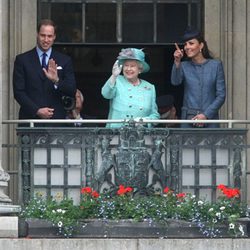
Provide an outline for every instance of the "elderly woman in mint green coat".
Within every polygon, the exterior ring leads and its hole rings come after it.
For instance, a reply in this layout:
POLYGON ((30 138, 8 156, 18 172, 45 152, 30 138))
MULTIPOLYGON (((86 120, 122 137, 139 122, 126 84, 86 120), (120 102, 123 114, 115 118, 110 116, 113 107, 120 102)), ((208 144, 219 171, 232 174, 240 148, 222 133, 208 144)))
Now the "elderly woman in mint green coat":
MULTIPOLYGON (((134 48, 121 49, 123 50, 119 54, 118 59, 113 66, 111 78, 110 77, 102 88, 102 93, 103 97, 110 100, 110 106, 108 119, 128 119, 132 118, 136 121, 141 120, 160 119, 156 102, 156 94, 154 85, 146 81, 139 78, 139 74, 149 71, 149 66, 145 60, 145 55, 142 50, 134 48), (122 69, 124 75, 120 75, 122 69)), ((121 127, 123 123, 111 123, 106 126, 108 127, 115 128, 121 127)))

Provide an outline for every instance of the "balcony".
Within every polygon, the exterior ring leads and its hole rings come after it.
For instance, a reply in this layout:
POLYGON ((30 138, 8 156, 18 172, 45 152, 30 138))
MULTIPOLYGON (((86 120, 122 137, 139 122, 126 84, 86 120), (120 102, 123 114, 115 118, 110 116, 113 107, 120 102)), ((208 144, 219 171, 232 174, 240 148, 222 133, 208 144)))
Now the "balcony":
MULTIPOLYGON (((79 203, 81 187, 90 186, 101 192, 105 190, 111 190, 120 185, 132 186, 138 193, 146 195, 155 190, 160 191, 167 186, 178 192, 187 192, 214 202, 217 196, 216 185, 221 184, 241 189, 241 200, 247 200, 247 151, 248 147, 247 138, 247 129, 241 128, 231 128, 234 123, 242 123, 242 121, 216 121, 218 122, 228 124, 227 128, 214 129, 196 128, 189 129, 173 128, 150 128, 143 126, 143 122, 136 123, 132 120, 127 121, 121 129, 108 129, 104 127, 38 127, 33 125, 44 121, 30 120, 30 127, 17 127, 18 142, 15 146, 18 152, 19 194, 19 204, 26 203, 37 193, 45 197, 55 196, 57 195, 71 197, 75 203, 79 203)), ((154 123, 181 123, 180 120, 150 121, 154 123)), ((72 123, 72 121, 59 120, 46 122, 51 123, 61 122, 66 123, 72 123)), ((96 123, 96 120, 79 120, 83 123, 96 123)), ((20 123, 24 121, 6 121, 6 123, 20 123)), ((107 120, 97 120, 100 123, 111 122, 107 120)), ((9 150, 10 146, 4 144, 5 150, 9 150)))
MULTIPOLYGON (((138 195, 149 195, 153 192, 162 192, 163 188, 168 187, 178 193, 186 192, 215 203, 218 196, 217 184, 221 184, 241 189, 241 201, 247 201, 247 177, 249 173, 247 169, 247 158, 249 145, 247 141, 248 130, 244 128, 233 128, 235 124, 249 123, 245 121, 215 121, 228 125, 218 129, 194 128, 190 129, 172 128, 150 128, 141 121, 137 122, 133 120, 112 122, 123 122, 122 129, 110 129, 100 126, 75 127, 71 126, 40 126, 39 123, 73 123, 77 122, 90 124, 99 122, 101 124, 112 121, 104 120, 83 120, 75 121, 69 120, 39 121, 35 120, 23 121, 18 121, 5 121, 4 124, 12 124, 28 122, 29 126, 18 126, 16 130, 17 144, 3 144, 3 151, 10 155, 10 151, 14 151, 13 155, 17 157, 18 167, 17 171, 8 171, 11 176, 10 184, 13 188, 13 180, 18 177, 18 187, 16 184, 14 192, 18 192, 18 205, 26 204, 37 194, 45 198, 51 197, 67 197, 72 198, 75 205, 79 204, 81 197, 80 189, 87 186, 91 187, 99 192, 116 190, 119 185, 132 186, 138 195)), ((181 120, 158 120, 151 123, 181 123, 181 120)), ((191 233, 191 237, 198 237, 191 233)), ((190 123, 194 121, 184 121, 190 123)))

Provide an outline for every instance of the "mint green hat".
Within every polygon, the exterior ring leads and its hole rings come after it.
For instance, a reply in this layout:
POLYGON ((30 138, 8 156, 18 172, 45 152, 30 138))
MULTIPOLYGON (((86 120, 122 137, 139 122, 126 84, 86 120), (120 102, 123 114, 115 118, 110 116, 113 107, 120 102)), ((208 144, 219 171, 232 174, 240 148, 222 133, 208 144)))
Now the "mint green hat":
POLYGON ((127 49, 122 49, 117 58, 118 60, 119 65, 123 65, 125 60, 135 60, 139 61, 142 65, 143 66, 143 70, 142 73, 148 72, 150 68, 150 66, 146 63, 145 59, 145 55, 142 49, 132 48, 125 48, 127 49))

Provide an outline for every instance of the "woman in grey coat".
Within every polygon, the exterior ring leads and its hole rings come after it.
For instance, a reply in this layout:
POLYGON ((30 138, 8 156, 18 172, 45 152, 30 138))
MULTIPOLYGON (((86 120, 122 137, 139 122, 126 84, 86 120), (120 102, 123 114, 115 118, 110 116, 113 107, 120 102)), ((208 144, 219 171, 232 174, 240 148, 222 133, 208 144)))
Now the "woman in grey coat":
MULTIPOLYGON (((184 45, 184 49, 180 49, 179 46, 175 43, 176 48, 174 55, 174 63, 172 68, 171 81, 172 85, 177 85, 184 84, 184 92, 182 112, 181 117, 184 119, 202 120, 211 119, 219 119, 219 111, 225 100, 226 93, 224 72, 222 62, 216 59, 213 59, 208 49, 207 43, 201 35, 199 31, 190 29, 185 32, 183 37, 184 45), (181 61, 185 53, 187 60, 185 61, 181 61)), ((191 124, 186 123, 181 125, 181 127, 202 127, 215 128, 219 127, 219 124, 211 123, 206 124, 198 123, 191 124)))

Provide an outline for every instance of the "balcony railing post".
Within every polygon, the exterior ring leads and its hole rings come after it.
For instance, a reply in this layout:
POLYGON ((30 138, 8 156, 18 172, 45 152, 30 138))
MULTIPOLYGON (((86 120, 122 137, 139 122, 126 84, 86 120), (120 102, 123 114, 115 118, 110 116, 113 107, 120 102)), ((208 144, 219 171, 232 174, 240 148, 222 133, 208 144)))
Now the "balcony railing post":
POLYGON ((31 194, 31 156, 30 139, 29 135, 22 135, 20 139, 21 143, 21 175, 22 181, 21 186, 22 184, 22 191, 20 201, 25 204, 30 200, 31 194))

